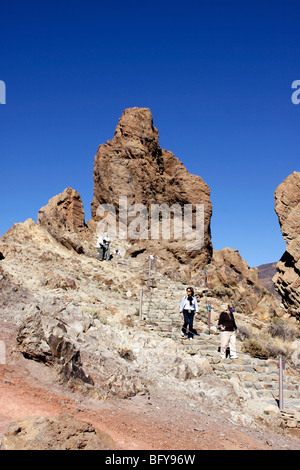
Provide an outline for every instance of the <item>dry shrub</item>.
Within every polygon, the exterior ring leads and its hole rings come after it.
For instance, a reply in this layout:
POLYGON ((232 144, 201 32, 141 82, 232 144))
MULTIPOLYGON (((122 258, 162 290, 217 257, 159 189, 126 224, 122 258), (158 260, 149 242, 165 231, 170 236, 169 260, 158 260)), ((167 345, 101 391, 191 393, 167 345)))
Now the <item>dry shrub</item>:
POLYGON ((229 297, 229 298, 233 296, 234 295, 234 291, 229 287, 227 287, 221 284, 217 284, 213 287, 212 292, 213 296, 220 297, 220 298, 229 297))
POLYGON ((298 338, 300 337, 300 332, 299 327, 298 329, 296 325, 291 325, 291 324, 285 321, 280 319, 276 319, 271 323, 270 324, 268 328, 268 333, 270 334, 272 338, 279 338, 283 340, 284 341, 293 341, 298 338))
POLYGON ((252 338, 250 338, 244 342, 242 346, 243 353, 244 352, 249 354, 253 357, 262 357, 269 358, 271 354, 269 350, 263 346, 256 340, 252 338))
POLYGON ((243 342, 244 341, 248 340, 251 336, 251 334, 248 329, 247 326, 240 324, 239 323, 238 330, 237 339, 243 342))
POLYGON ((118 349, 118 353, 120 356, 122 358, 128 361, 132 361, 136 359, 136 357, 132 350, 129 349, 125 347, 123 347, 118 349))

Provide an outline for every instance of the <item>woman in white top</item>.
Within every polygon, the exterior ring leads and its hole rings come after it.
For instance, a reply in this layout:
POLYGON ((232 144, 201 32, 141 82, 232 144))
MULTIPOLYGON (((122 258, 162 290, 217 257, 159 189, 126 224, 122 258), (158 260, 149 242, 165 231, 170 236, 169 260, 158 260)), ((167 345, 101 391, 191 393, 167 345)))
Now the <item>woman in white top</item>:
POLYGON ((186 291, 187 293, 182 299, 180 306, 180 313, 184 320, 184 323, 181 332, 181 336, 184 337, 187 335, 190 340, 192 340, 194 335, 193 325, 194 317, 198 312, 198 306, 196 298, 194 294, 194 290, 192 287, 188 287, 186 291), (188 334, 187 331, 187 326, 189 326, 188 334))

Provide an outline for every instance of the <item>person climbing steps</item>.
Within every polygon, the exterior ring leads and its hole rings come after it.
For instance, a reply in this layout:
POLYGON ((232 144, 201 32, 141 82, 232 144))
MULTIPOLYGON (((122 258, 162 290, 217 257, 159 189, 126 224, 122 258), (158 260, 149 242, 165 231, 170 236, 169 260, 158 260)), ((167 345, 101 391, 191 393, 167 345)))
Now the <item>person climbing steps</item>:
POLYGON ((181 301, 180 306, 180 313, 184 320, 184 323, 182 327, 181 334, 182 338, 187 336, 189 340, 193 340, 195 332, 193 328, 194 317, 198 314, 198 306, 196 298, 194 294, 194 290, 191 286, 186 289, 186 295, 184 295, 181 301), (188 331, 186 330, 188 326, 188 331))

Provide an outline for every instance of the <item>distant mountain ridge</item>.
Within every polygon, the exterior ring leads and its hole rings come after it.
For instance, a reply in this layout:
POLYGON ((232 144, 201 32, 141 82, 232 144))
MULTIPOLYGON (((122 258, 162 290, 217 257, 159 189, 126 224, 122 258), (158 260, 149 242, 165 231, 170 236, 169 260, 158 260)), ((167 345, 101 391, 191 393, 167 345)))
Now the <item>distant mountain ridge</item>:
POLYGON ((275 262, 271 262, 273 263, 268 263, 258 266, 258 278, 262 285, 268 290, 275 295, 276 298, 281 299, 280 295, 278 293, 275 288, 273 280, 272 280, 275 275, 277 271, 276 267, 277 263, 275 262))

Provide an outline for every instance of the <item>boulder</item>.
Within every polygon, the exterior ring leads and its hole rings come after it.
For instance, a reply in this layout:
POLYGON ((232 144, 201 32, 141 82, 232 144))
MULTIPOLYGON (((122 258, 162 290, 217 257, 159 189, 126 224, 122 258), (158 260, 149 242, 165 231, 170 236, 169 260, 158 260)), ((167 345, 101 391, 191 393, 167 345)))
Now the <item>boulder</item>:
POLYGON ((105 325, 95 328, 93 319, 86 317, 80 308, 70 304, 66 306, 58 300, 53 303, 46 302, 39 304, 34 303, 26 305, 23 310, 23 317, 17 333, 17 340, 16 349, 23 354, 25 358, 40 362, 55 369, 61 382, 67 385, 71 388, 89 393, 94 397, 103 398, 110 396, 121 398, 126 398, 145 391, 146 387, 132 365, 120 357, 117 351, 107 347, 108 340, 105 325))
POLYGON ((46 417, 38 416, 28 417, 11 422, 1 440, 0 450, 105 450, 117 448, 112 439, 104 433, 97 430, 89 423, 79 420, 68 414, 61 414, 54 417, 46 417))
POLYGON ((79 232, 85 228, 85 217, 82 200, 78 192, 72 188, 68 187, 61 193, 55 196, 49 200, 48 204, 40 209, 38 215, 38 224, 46 228, 51 227, 51 229, 60 231, 79 232))
POLYGON ((69 334, 64 321, 61 321, 50 314, 49 310, 44 312, 38 304, 29 304, 24 310, 24 314, 23 321, 18 329, 17 340, 17 349, 27 358, 42 362, 49 365, 55 365, 61 377, 64 381, 77 381, 92 385, 94 384, 93 379, 83 369, 80 355, 80 351, 69 334))

